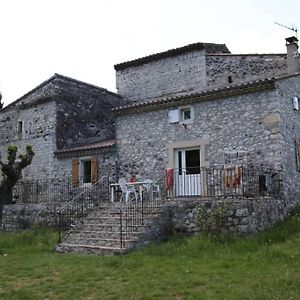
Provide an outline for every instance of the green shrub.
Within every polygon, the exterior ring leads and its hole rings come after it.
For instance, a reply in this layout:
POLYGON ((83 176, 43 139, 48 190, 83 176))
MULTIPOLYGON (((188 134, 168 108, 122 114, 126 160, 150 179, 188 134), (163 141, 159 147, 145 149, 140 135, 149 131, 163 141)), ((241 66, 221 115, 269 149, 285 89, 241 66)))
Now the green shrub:
POLYGON ((197 224, 202 232, 207 234, 211 236, 221 235, 224 231, 226 222, 231 209, 231 205, 229 203, 225 202, 220 202, 210 208, 208 208, 204 206, 200 206, 198 207, 197 216, 197 224))

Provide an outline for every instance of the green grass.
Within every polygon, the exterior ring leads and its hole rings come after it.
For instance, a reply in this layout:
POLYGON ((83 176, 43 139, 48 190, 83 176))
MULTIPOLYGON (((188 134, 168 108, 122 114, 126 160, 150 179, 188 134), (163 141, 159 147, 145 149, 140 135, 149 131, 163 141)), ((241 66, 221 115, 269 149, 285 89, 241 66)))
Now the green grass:
POLYGON ((147 247, 122 256, 106 257, 65 254, 57 254, 52 251, 57 237, 56 232, 49 230, 38 230, 14 234, 8 233, 0 233, 0 299, 188 299, 300 299, 300 213, 296 213, 286 221, 278 225, 271 230, 255 236, 244 238, 238 238, 230 236, 212 239, 208 237, 176 238, 160 244, 147 247))

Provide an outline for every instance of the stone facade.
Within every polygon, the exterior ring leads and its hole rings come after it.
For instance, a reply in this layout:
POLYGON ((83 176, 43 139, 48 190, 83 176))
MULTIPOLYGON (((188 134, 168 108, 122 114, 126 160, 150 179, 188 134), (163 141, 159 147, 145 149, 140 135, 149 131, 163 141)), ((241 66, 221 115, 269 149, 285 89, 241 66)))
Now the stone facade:
POLYGON ((203 50, 180 54, 177 58, 172 57, 168 57, 162 60, 150 62, 150 63, 122 70, 116 72, 117 88, 118 92, 125 98, 131 101, 139 101, 164 95, 174 94, 178 92, 188 92, 193 90, 196 88, 204 88, 206 84, 205 55, 205 51, 203 50))
POLYGON ((56 112, 56 104, 54 100, 31 108, 22 106, 21 104, 9 107, 3 111, 1 111, 0 118, 1 127, 0 148, 1 157, 3 158, 7 156, 7 147, 11 144, 17 144, 20 153, 24 152, 27 144, 31 145, 35 153, 32 164, 23 171, 23 176, 29 178, 35 178, 44 179, 53 176, 53 153, 56 148, 55 138, 56 140, 56 120, 55 116, 56 112), (22 130, 18 133, 18 123, 22 121, 22 130))
POLYGON ((279 117, 276 136, 280 137, 280 142, 277 146, 277 151, 282 157, 282 166, 284 175, 283 182, 283 186, 285 193, 285 197, 292 199, 296 202, 299 202, 300 180, 300 173, 297 167, 296 150, 296 143, 300 138, 300 114, 299 110, 295 110, 293 106, 293 97, 298 97, 300 100, 300 75, 276 81, 279 105, 278 114, 279 117))
POLYGON ((193 51, 180 52, 176 55, 171 52, 179 49, 172 50, 136 60, 115 66, 116 72, 116 80, 118 93, 126 99, 130 101, 142 101, 156 97, 176 95, 177 96, 182 94, 201 91, 212 88, 217 88, 249 81, 254 80, 282 75, 287 73, 287 54, 231 54, 223 49, 215 48, 205 49, 198 49, 194 47, 193 51))
POLYGON ((126 176, 130 173, 138 174, 143 178, 149 177, 156 180, 163 176, 167 167, 174 167, 174 153, 175 149, 199 147, 201 155, 201 166, 224 165, 227 155, 231 153, 244 153, 242 161, 233 162, 247 165, 251 164, 258 165, 262 164, 280 169, 282 165, 282 147, 283 139, 274 124, 273 119, 278 120, 279 101, 276 90, 272 89, 235 96, 222 97, 218 99, 197 102, 191 96, 191 104, 178 102, 170 103, 168 108, 159 109, 159 106, 151 111, 128 113, 117 116, 116 125, 117 153, 121 176, 126 176), (187 124, 181 122, 169 123, 168 114, 170 110, 176 109, 189 106, 193 109, 194 117, 192 121, 187 124))
MULTIPOLYGON (((65 159, 63 163, 55 153, 56 151, 85 145, 94 144, 114 138, 114 122, 111 111, 112 107, 118 106, 123 101, 120 96, 101 88, 96 87, 79 81, 56 74, 48 80, 36 88, 8 106, 1 110, 0 117, 1 130, 0 131, 0 152, 2 157, 6 157, 6 150, 9 144, 17 144, 21 153, 27 144, 31 144, 35 154, 31 165, 23 171, 23 177, 27 179, 47 179, 57 177, 71 176, 71 162, 66 166, 65 159)), ((107 161, 101 153, 99 159, 107 161)), ((97 154, 95 151, 91 155, 97 154)))
MULTIPOLYGON (((297 167, 295 141, 300 140, 300 111, 293 108, 293 97, 300 98, 300 73, 291 73, 287 65, 287 54, 239 55, 231 54, 225 45, 199 43, 142 58, 115 66, 118 95, 103 89, 62 76, 56 75, 10 105, 0 111, 0 153, 4 156, 8 144, 15 143, 23 150, 26 144, 31 144, 36 154, 31 166, 24 170, 24 177, 37 179, 74 176, 74 164, 78 177, 82 172, 86 161, 96 160, 98 178, 105 173, 115 180, 121 177, 129 178, 134 173, 138 180, 151 179, 156 182, 163 182, 166 168, 176 169, 179 165, 178 151, 199 150, 200 167, 240 165, 264 166, 283 174, 281 198, 231 199, 232 210, 227 219, 227 230, 234 232, 256 232, 264 229, 286 216, 289 210, 299 204, 298 196, 300 189, 300 174, 297 167)), ((200 231, 195 222, 196 210, 202 205, 210 211, 218 200, 175 201, 167 203, 166 214, 171 217, 177 231, 194 232, 200 231)), ((38 215, 34 207, 31 215, 38 215)), ((8 209, 7 215, 13 215, 8 209)), ((20 214, 25 214, 21 208, 20 214)))
POLYGON ((41 203, 37 204, 30 203, 26 204, 16 204, 8 205, 4 206, 3 211, 3 217, 2 222, 4 230, 9 231, 24 230, 32 228, 36 226, 42 226, 53 227, 57 226, 56 212, 62 205, 62 203, 41 203))
POLYGON ((218 87, 245 82, 264 77, 265 78, 269 78, 281 75, 286 73, 287 65, 287 61, 286 54, 264 54, 260 55, 256 54, 243 55, 229 54, 208 54, 206 57, 206 67, 207 87, 218 87))
POLYGON ((222 223, 222 231, 242 234, 249 233, 255 233, 269 228, 277 222, 284 219, 291 207, 285 200, 281 199, 266 198, 248 199, 235 199, 181 199, 181 201, 169 201, 164 207, 164 214, 169 218, 171 226, 175 232, 193 234, 202 232, 200 227, 199 216, 200 218, 199 209, 204 208, 210 214, 216 207, 222 203, 224 203, 228 209, 224 215, 224 219, 222 223))

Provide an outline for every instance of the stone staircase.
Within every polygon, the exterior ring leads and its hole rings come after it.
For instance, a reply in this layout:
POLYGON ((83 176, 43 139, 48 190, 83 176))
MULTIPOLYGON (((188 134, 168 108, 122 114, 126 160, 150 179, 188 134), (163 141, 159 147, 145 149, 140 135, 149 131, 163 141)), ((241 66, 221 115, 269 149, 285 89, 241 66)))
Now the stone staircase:
POLYGON ((143 222, 135 220, 137 216, 136 212, 142 207, 131 207, 119 202, 115 203, 108 202, 103 203, 99 206, 85 218, 83 224, 78 223, 69 231, 63 241, 55 247, 56 252, 65 252, 82 253, 87 254, 91 253, 99 255, 110 255, 121 254, 139 246, 147 243, 156 238, 160 231, 159 226, 153 224, 158 224, 161 216, 161 209, 163 202, 159 203, 154 210, 150 210, 144 207, 143 222), (120 210, 122 210, 122 227, 121 229, 120 210), (129 228, 126 224, 130 224, 129 228))

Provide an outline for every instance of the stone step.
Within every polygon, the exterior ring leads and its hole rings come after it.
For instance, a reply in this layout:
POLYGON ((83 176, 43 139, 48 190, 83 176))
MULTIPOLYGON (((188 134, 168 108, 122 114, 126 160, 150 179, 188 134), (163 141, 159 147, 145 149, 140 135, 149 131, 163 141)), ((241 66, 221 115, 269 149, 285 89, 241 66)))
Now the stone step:
POLYGON ((143 207, 131 203, 127 204, 123 202, 121 203, 114 203, 108 202, 95 207, 94 211, 89 214, 85 219, 83 224, 78 224, 70 230, 61 244, 57 245, 56 250, 58 252, 91 253, 102 255, 110 255, 122 253, 129 249, 136 247, 140 244, 143 244, 143 237, 146 228, 150 228, 152 220, 159 216, 163 203, 154 207, 147 205, 150 203, 144 203, 143 207), (120 211, 122 210, 122 222, 123 226, 122 233, 122 248, 121 245, 120 211), (141 225, 142 221, 143 217, 143 225, 141 225), (126 228, 125 224, 129 224, 126 228))
POLYGON ((126 252, 127 250, 128 252, 127 248, 123 249, 119 247, 112 247, 96 246, 81 244, 73 244, 61 243, 63 244, 59 244, 55 247, 56 252, 61 253, 70 252, 80 254, 92 254, 108 256, 121 254, 126 252))
MULTIPOLYGON (((83 238, 90 238, 109 239, 119 239, 120 237, 120 230, 116 231, 73 231, 66 237, 83 238)), ((131 238, 134 239, 138 239, 139 235, 140 235, 144 232, 140 231, 136 231, 131 234, 131 238)))
MULTIPOLYGON (((82 226, 82 230, 85 231, 105 231, 103 232, 109 231, 113 232, 120 231, 120 225, 118 224, 98 224, 88 223, 84 223, 82 226)), ((129 225, 130 229, 131 227, 133 231, 138 231, 143 229, 149 225, 140 225, 132 224, 134 225, 129 225)))
MULTIPOLYGON (((114 214, 110 216, 104 215, 106 216, 100 216, 95 215, 87 216, 85 219, 84 223, 95 224, 120 224, 120 215, 114 215, 114 214)), ((122 219, 125 220, 129 221, 137 219, 137 216, 140 220, 143 217, 144 220, 147 220, 156 216, 159 213, 152 214, 146 213, 142 214, 144 215, 134 216, 129 213, 128 215, 122 215, 122 219)))
MULTIPOLYGON (((113 238, 109 239, 109 238, 105 239, 101 238, 85 238, 87 237, 77 238, 71 237, 66 239, 63 243, 63 244, 67 244, 82 245, 82 244, 87 245, 106 247, 120 247, 121 240, 119 236, 119 238, 113 238)), ((135 247, 139 242, 139 240, 130 238, 124 238, 123 237, 122 242, 123 247, 130 248, 135 247)))
POLYGON ((95 224, 120 224, 120 217, 118 216, 89 216, 85 219, 84 223, 95 224))

